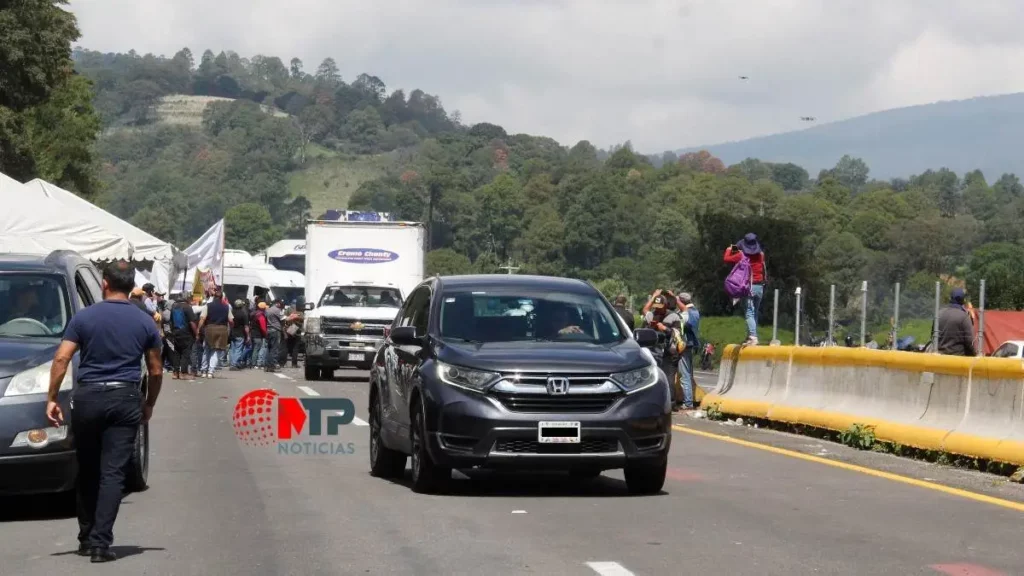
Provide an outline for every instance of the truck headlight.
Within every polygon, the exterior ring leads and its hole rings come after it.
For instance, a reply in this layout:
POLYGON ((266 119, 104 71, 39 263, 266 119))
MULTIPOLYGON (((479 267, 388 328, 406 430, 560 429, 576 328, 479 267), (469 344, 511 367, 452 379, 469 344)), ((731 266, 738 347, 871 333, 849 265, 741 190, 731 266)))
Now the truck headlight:
POLYGON ((633 393, 657 384, 659 378, 657 366, 653 362, 647 366, 626 372, 611 374, 612 380, 619 384, 627 393, 633 393))
MULTIPOLYGON (((17 374, 13 377, 4 394, 6 396, 16 396, 34 394, 45 394, 49 388, 49 380, 52 361, 43 364, 17 374)), ((58 390, 68 390, 72 389, 72 373, 70 365, 58 390)))
POLYGON ((319 334, 321 331, 321 318, 317 317, 306 317, 304 323, 304 332, 307 334, 319 334))

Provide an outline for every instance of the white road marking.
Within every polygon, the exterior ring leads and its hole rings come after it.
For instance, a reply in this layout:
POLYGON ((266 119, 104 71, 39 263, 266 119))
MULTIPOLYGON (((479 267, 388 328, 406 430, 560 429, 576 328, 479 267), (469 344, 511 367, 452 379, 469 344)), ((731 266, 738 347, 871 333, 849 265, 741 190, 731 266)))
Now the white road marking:
POLYGON ((527 514, 527 511, 525 510, 514 510, 510 513, 515 514, 527 514))
MULTIPOLYGON (((361 419, 357 416, 353 416, 352 424, 358 426, 369 426, 368 422, 361 419)), ((343 411, 339 411, 335 413, 341 417, 345 414, 343 411)))
POLYGON ((298 386, 298 389, 302 391, 304 393, 309 396, 319 396, 319 393, 313 389, 306 386, 298 386))
POLYGON ((616 562, 587 562, 586 565, 597 573, 603 576, 635 576, 634 573, 628 570, 616 562))
POLYGON ((275 376, 282 379, 293 380, 291 377, 281 373, 274 373, 275 376))

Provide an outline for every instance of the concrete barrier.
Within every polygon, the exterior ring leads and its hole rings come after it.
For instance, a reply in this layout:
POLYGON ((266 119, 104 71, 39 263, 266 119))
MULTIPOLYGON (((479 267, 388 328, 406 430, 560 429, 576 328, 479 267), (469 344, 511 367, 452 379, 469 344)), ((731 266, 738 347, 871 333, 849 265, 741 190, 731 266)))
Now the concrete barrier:
POLYGON ((729 346, 725 349, 717 387, 701 402, 704 407, 717 404, 721 412, 841 431, 856 423, 873 427, 877 439, 914 447, 1024 465, 1024 365, 1020 360, 942 356, 928 354, 836 347, 825 348, 778 346, 749 347, 729 346))

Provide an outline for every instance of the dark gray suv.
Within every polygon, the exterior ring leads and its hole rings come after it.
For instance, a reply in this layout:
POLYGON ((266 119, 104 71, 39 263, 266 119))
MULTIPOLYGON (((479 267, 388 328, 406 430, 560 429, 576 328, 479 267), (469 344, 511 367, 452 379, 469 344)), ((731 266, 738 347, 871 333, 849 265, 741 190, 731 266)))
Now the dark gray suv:
MULTIPOLYGON (((58 251, 46 256, 0 254, 0 495, 73 491, 76 472, 73 431, 70 426, 52 427, 45 415, 46 393, 49 386, 50 365, 68 322, 77 311, 102 299, 100 275, 92 264, 74 252, 58 251)), ((128 490, 143 490, 147 483, 149 458, 148 424, 142 424, 139 429, 127 476, 128 490)), ((79 359, 77 353, 57 396, 64 413, 69 414, 69 403, 79 359)), ((143 379, 141 383, 145 395, 147 382, 143 379)))
POLYGON ((385 478, 403 475, 407 458, 411 456, 413 489, 424 493, 441 488, 454 469, 479 468, 558 469, 586 478, 610 469, 623 468, 629 491, 640 494, 658 493, 663 488, 671 439, 671 406, 668 382, 647 348, 657 343, 657 333, 640 329, 633 335, 600 292, 584 281, 548 277, 497 275, 432 278, 419 286, 404 303, 373 363, 370 376, 370 453, 372 474, 385 478))

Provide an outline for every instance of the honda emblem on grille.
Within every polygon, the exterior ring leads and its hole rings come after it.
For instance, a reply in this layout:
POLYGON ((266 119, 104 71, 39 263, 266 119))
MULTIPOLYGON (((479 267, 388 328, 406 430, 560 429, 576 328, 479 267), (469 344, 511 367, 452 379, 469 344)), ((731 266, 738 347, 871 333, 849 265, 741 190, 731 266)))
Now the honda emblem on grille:
POLYGON ((568 394, 570 385, 568 378, 550 377, 547 380, 547 390, 550 395, 564 395, 568 394))

